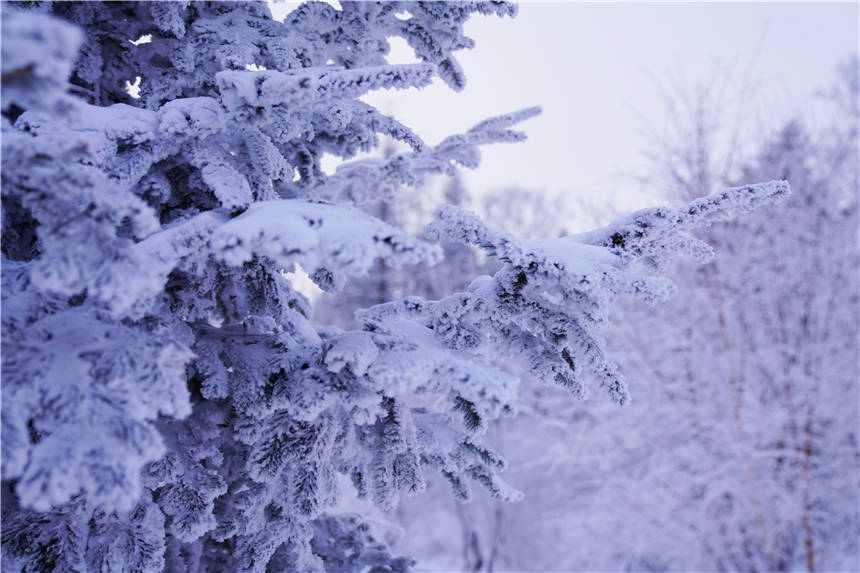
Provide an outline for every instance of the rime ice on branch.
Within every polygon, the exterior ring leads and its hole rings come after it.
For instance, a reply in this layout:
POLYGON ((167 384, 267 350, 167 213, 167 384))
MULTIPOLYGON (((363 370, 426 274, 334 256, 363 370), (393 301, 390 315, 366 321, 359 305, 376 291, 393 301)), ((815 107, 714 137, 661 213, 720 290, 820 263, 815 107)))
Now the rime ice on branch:
POLYGON ((489 419, 514 410, 517 380, 494 366, 491 344, 525 358, 536 372, 582 391, 574 370, 591 367, 619 402, 626 396, 622 381, 591 328, 617 293, 637 293, 647 300, 666 295, 667 283, 631 273, 631 259, 659 259, 690 244, 679 232, 708 218, 689 211, 716 213, 784 190, 780 185, 734 190, 684 212, 657 211, 624 221, 608 235, 521 242, 459 211, 442 210, 434 234, 480 244, 507 264, 497 276, 476 278, 469 290, 438 301, 407 299, 367 310, 362 331, 318 326, 309 319, 309 303, 283 276, 300 263, 323 289, 349 288, 349 280, 370 272, 378 259, 393 265, 437 262, 441 250, 348 205, 396 199, 396 185, 419 186, 427 175, 478 166, 482 144, 522 140, 510 127, 538 112, 535 108, 485 121, 432 147, 406 127, 356 98, 372 89, 422 87, 436 75, 458 90, 465 80, 452 52, 472 45, 461 29, 471 13, 514 15, 506 2, 344 2, 342 9, 311 1, 276 23, 263 3, 203 2, 70 2, 3 6, 2 100, 3 564, 11 570, 333 571, 369 565, 375 571, 406 571, 411 562, 388 555, 356 517, 331 514, 340 497, 338 474, 349 476, 357 492, 385 510, 396 506, 399 495, 421 493, 427 467, 440 471, 463 499, 475 480, 500 500, 520 497, 498 477, 505 462, 481 441, 489 419), (412 151, 383 160, 347 161, 330 177, 319 168, 324 152, 346 160, 376 147, 382 134, 404 141, 412 151), (423 63, 399 67, 385 62, 389 36, 403 37, 423 63), (123 88, 139 76, 139 100, 123 88))

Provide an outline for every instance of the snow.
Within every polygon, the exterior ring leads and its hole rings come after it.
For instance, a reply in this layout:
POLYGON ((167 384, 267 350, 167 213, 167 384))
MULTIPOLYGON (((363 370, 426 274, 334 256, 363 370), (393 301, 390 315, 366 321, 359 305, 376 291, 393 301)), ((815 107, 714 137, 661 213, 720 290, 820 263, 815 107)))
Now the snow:
MULTIPOLYGON (((502 503, 524 496, 501 477, 508 468, 495 429, 527 402, 520 380, 547 382, 582 400, 595 385, 615 404, 626 405, 631 397, 606 335, 613 312, 632 316, 676 291, 671 280, 661 275, 679 254, 706 261, 713 251, 693 230, 786 197, 784 180, 730 188, 680 207, 642 210, 581 235, 523 240, 458 205, 440 207, 422 239, 401 229, 389 213, 422 191, 429 177, 479 167, 482 145, 524 141, 518 125, 541 112, 534 107, 484 120, 431 146, 406 126, 357 98, 371 90, 421 88, 438 77, 457 91, 466 81, 453 53, 472 45, 462 26, 471 14, 514 15, 515 7, 505 2, 304 4, 280 23, 259 3, 90 3, 3 7, 3 403, 3 563, 12 570, 197 571, 409 571, 411 564, 374 538, 364 516, 341 511, 344 485, 379 511, 394 512, 404 497, 422 494, 435 479, 444 479, 456 500, 472 499, 472 483, 502 503), (405 40, 421 63, 397 65, 385 63, 390 35, 405 40), (326 293, 312 304, 285 276, 300 268, 326 293), (408 150, 379 158, 355 157, 378 148, 384 135, 405 143, 408 150), (314 315, 325 304, 337 319, 324 326, 314 315), (139 99, 121 87, 140 76, 139 99), (342 162, 333 174, 322 167, 326 156, 342 162), (481 264, 472 247, 482 249, 493 262, 481 264)), ((776 333, 783 306, 758 317, 776 333)), ((764 255, 754 263, 788 273, 780 258, 764 255)), ((731 288, 762 286, 753 272, 731 288)), ((831 307, 816 298, 808 317, 831 307)), ((464 194, 455 185, 446 196, 456 204, 464 194)), ((693 313, 720 305, 696 300, 693 313)))

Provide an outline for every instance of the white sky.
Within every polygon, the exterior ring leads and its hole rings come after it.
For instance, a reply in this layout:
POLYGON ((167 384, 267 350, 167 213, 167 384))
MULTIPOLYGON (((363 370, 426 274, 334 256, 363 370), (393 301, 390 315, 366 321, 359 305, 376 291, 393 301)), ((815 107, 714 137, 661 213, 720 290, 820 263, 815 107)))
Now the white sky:
MULTIPOLYGON (((484 118, 535 105, 542 105, 544 114, 521 125, 530 138, 524 143, 485 147, 481 168, 463 174, 471 193, 484 193, 498 186, 515 185, 539 191, 619 199, 636 207, 656 199, 638 194, 622 176, 641 166, 640 116, 657 125, 665 119, 658 95, 658 82, 683 77, 683 85, 715 78, 715 69, 735 83, 746 71, 759 91, 751 122, 774 123, 794 114, 804 114, 814 92, 832 82, 837 62, 860 50, 860 3, 639 3, 521 2, 516 19, 474 16, 466 25, 466 33, 476 41, 476 49, 456 53, 469 81, 464 91, 456 93, 439 82, 423 90, 378 92, 363 98, 411 127, 430 144, 462 131, 484 118)), ((400 62, 406 59, 405 43, 394 46, 390 60, 400 62)))

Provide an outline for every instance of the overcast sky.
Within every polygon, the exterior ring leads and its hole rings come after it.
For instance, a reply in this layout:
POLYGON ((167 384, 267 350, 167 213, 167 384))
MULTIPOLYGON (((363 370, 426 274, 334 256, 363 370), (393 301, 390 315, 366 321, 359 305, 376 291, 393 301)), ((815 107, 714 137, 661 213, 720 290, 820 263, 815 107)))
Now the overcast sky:
MULTIPOLYGON (((521 125, 530 138, 524 143, 486 147, 481 168, 464 175, 471 192, 480 193, 505 184, 558 193, 576 193, 598 197, 628 197, 632 184, 619 176, 641 167, 641 117, 658 126, 665 118, 657 87, 672 80, 691 85, 698 81, 728 81, 736 84, 746 76, 757 89, 757 106, 751 107, 749 122, 777 122, 792 114, 803 114, 815 90, 832 82, 837 62, 858 51, 860 11, 857 3, 639 3, 521 2, 516 19, 474 16, 466 25, 466 33, 476 41, 475 49, 457 53, 469 81, 464 91, 456 93, 440 83, 425 89, 374 93, 366 100, 413 128, 430 144, 464 130, 483 118, 534 105, 542 105, 544 114, 521 125)), ((405 44, 393 46, 391 61, 408 61, 405 44)))

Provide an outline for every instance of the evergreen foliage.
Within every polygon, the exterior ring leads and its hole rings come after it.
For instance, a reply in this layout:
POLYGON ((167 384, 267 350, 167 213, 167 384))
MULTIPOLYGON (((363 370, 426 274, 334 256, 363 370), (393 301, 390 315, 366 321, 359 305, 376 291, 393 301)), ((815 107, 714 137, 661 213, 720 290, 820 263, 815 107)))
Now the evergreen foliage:
POLYGON ((440 209, 429 236, 478 245, 505 264, 498 274, 474 278, 467 290, 432 301, 413 296, 364 309, 358 329, 319 326, 309 319, 309 303, 283 276, 300 264, 323 290, 349 289, 349 281, 372 272, 378 259, 392 266, 437 263, 443 250, 375 218, 354 206, 394 198, 398 184, 418 188, 427 175, 478 166, 480 145, 524 139, 513 127, 538 112, 535 108, 483 121, 467 132, 428 146, 411 130, 357 99, 370 90, 426 86, 436 75, 458 90, 466 80, 452 52, 471 46, 462 24, 472 13, 514 15, 514 7, 502 1, 345 3, 341 9, 310 1, 277 23, 262 2, 89 2, 4 4, 2 23, 3 568, 12 571, 281 571, 407 571, 410 560, 390 556, 357 517, 333 514, 346 475, 358 493, 385 510, 395 507, 401 494, 421 493, 429 468, 447 477, 458 497, 468 498, 472 480, 503 501, 520 498, 500 477, 505 462, 481 440, 487 421, 514 410, 518 382, 494 361, 515 356, 539 375, 584 393, 580 371, 592 371, 616 402, 626 402, 626 388, 591 326, 604 320, 617 294, 635 294, 646 301, 664 298, 672 289, 666 281, 643 273, 682 251, 705 259, 711 253, 687 231, 787 194, 785 182, 739 187, 694 202, 681 210, 646 210, 583 237, 522 241, 453 206, 440 209), (319 166, 325 153, 347 160, 378 145, 381 134, 406 142, 412 150, 383 160, 348 160, 331 176, 319 166), (393 66, 385 61, 391 36, 403 37, 423 62, 393 66), (140 98, 125 88, 139 76, 140 98))

